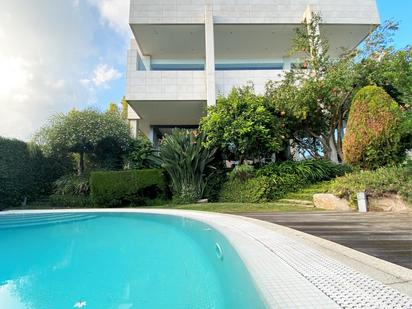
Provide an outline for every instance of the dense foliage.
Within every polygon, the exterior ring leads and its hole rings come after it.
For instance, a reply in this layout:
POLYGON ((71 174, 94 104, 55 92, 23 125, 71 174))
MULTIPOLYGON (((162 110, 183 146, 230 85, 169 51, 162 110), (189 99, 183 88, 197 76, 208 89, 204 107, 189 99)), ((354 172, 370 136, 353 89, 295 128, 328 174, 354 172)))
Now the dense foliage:
POLYGON ((203 145, 204 139, 204 135, 186 130, 182 130, 174 129, 171 135, 166 135, 161 142, 159 155, 162 168, 167 172, 170 178, 174 198, 176 202, 187 203, 196 201, 200 199, 204 196, 204 192, 207 182, 206 172, 214 158, 215 149, 207 148, 203 145))
POLYGON ((147 137, 140 133, 136 138, 131 140, 129 148, 127 153, 125 157, 125 167, 128 169, 144 169, 157 167, 157 163, 155 159, 155 151, 152 143, 147 137))
POLYGON ((52 183, 65 172, 70 167, 70 162, 60 161, 54 158, 49 158, 45 157, 39 148, 34 145, 28 144, 22 141, 8 139, 0 137, 0 209, 13 206, 18 206, 26 200, 30 202, 39 197, 52 193, 52 183))
POLYGON ((303 161, 289 161, 280 163, 276 163, 270 164, 262 168, 257 171, 257 175, 262 176, 273 176, 294 175, 304 180, 305 183, 313 183, 317 182, 331 179, 335 177, 344 175, 346 173, 351 171, 350 167, 340 164, 336 164, 330 161, 326 160, 305 160, 303 161))
POLYGON ((103 113, 94 110, 89 109, 81 111, 73 110, 66 114, 59 114, 53 117, 48 124, 39 131, 36 135, 35 140, 42 148, 46 154, 61 153, 74 153, 78 155, 78 175, 84 174, 86 162, 85 154, 89 155, 89 160, 95 163, 99 167, 111 169, 122 168, 122 156, 126 151, 130 142, 130 135, 128 126, 119 113, 115 111, 110 111, 103 113))
POLYGON ((84 175, 80 176, 71 174, 68 174, 61 177, 54 182, 54 194, 57 195, 85 196, 88 196, 90 192, 89 177, 84 175))
POLYGON ((236 178, 235 175, 241 175, 237 172, 229 178, 231 179, 225 183, 220 194, 220 200, 226 202, 258 202, 275 200, 284 197, 287 193, 292 192, 313 183, 334 178, 343 175, 351 169, 342 165, 338 165, 326 160, 307 160, 298 162, 292 161, 271 164, 256 170, 252 176, 249 169, 247 177, 240 177, 236 178))
POLYGON ((383 88, 395 101, 402 105, 411 105, 412 101, 412 45, 407 46, 399 50, 392 46, 393 36, 398 29, 398 24, 392 21, 387 21, 382 26, 377 28, 365 41, 363 45, 364 47, 360 52, 360 58, 356 65, 357 80, 355 82, 360 85, 376 85, 383 88))
POLYGON ((94 205, 90 197, 91 196, 83 196, 67 195, 63 195, 53 194, 48 198, 48 202, 49 206, 59 208, 87 208, 94 207, 94 205))
POLYGON ((354 172, 343 177, 338 178, 331 183, 329 190, 336 195, 349 199, 354 204, 356 200, 356 194, 359 192, 365 192, 369 196, 373 196, 378 197, 390 193, 400 194, 404 199, 410 203, 412 203, 412 163, 410 160, 408 163, 398 166, 388 167, 384 167, 371 171, 360 171, 354 172))
POLYGON ((343 146, 343 153, 345 161, 350 164, 359 166, 363 168, 376 168, 384 165, 401 161, 404 157, 405 149, 401 142, 401 131, 399 127, 402 118, 401 111, 398 105, 383 89, 376 86, 367 86, 358 92, 353 101, 351 108, 343 146))
POLYGON ((115 207, 125 205, 147 205, 153 203, 154 200, 165 198, 167 193, 165 178, 162 170, 158 169, 147 169, 143 170, 116 171, 98 172, 92 172, 90 177, 91 197, 94 204, 104 207, 115 207))
POLYGON ((206 145, 213 148, 216 147, 228 160, 238 160, 242 162, 246 159, 261 159, 269 157, 282 149, 284 138, 284 125, 282 119, 270 110, 270 106, 266 102, 264 98, 255 94, 252 87, 247 86, 242 88, 234 88, 230 94, 226 97, 221 97, 217 100, 217 104, 208 110, 208 116, 201 120, 200 130, 206 135, 206 145))

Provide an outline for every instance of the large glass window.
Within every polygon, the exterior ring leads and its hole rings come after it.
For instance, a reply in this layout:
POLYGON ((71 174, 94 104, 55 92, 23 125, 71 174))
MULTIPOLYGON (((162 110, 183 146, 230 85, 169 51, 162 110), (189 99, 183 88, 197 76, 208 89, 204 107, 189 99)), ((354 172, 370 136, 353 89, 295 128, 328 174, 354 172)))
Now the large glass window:
POLYGON ((216 70, 283 70, 283 63, 217 63, 215 67, 216 70))
POLYGON ((168 63, 152 63, 151 66, 151 70, 154 71, 199 71, 204 70, 204 64, 180 64, 176 63, 172 64, 168 63))

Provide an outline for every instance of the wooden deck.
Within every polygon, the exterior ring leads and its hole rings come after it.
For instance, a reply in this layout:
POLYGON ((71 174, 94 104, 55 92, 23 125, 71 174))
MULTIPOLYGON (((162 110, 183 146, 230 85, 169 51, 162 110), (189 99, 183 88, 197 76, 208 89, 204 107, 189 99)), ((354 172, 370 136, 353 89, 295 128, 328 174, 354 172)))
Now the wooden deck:
POLYGON ((241 215, 286 226, 297 230, 323 238, 399 265, 412 269, 412 214, 380 213, 369 213, 365 214, 355 213, 321 212, 289 213, 264 213, 257 212, 253 213, 242 213, 241 215))

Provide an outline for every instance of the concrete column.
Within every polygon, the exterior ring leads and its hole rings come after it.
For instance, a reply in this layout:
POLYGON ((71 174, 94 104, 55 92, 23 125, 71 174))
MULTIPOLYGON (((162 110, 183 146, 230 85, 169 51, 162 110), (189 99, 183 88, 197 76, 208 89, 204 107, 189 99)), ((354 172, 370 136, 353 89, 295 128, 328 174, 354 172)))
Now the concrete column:
POLYGON ((129 119, 128 122, 129 122, 130 134, 132 138, 136 138, 138 134, 138 120, 136 119, 129 119))
POLYGON ((136 138, 138 134, 139 130, 139 120, 140 118, 131 106, 128 103, 127 112, 127 118, 130 130, 130 133, 133 138, 136 138))
POLYGON ((207 106, 212 106, 216 104, 215 66, 215 60, 214 37, 214 31, 213 10, 213 6, 209 4, 205 6, 205 43, 206 51, 205 49, 206 57, 206 63, 205 70, 206 78, 207 100, 207 106))

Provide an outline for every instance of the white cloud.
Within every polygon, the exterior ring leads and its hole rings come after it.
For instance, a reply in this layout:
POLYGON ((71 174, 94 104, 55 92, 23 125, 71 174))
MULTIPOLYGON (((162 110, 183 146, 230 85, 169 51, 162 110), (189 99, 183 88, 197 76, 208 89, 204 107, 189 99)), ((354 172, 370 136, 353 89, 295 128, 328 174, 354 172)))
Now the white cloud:
POLYGON ((91 4, 97 8, 103 22, 106 23, 116 31, 130 38, 130 29, 128 24, 129 14, 129 10, 130 0, 88 0, 90 4, 91 4))
POLYGON ((14 95, 17 91, 17 95, 19 94, 18 92, 24 90, 27 86, 28 82, 33 79, 33 75, 30 72, 30 67, 29 63, 20 57, 10 57, 10 58, 0 55, 0 94, 7 95, 14 95))
MULTIPOLYGON (((39 0, 33 1, 16 0, 3 2, 0 12, 0 54, 0 136, 14 137, 27 140, 53 114, 67 111, 74 107, 79 108, 87 107, 87 104, 96 102, 100 89, 105 89, 110 81, 119 78, 121 73, 113 68, 120 65, 121 60, 126 60, 124 49, 112 45, 110 41, 116 34, 101 27, 90 6, 81 5, 74 7, 77 1, 57 0, 39 0), (86 87, 79 81, 88 75, 92 84, 86 87), (106 63, 98 67, 96 63, 106 63), (96 33, 100 35, 97 42, 96 33)), ((124 20, 128 20, 127 16, 123 16, 124 20)))
MULTIPOLYGON (((73 108, 84 108, 91 104, 96 104, 102 93, 110 88, 110 82, 119 79, 122 75, 120 71, 126 59, 126 48, 129 33, 128 22, 128 12, 129 0, 38 0, 34 1, 20 0, 4 1, 0 13, 0 136, 13 137, 26 140, 52 115, 61 112, 66 112, 73 108)), ((104 105, 108 102, 99 102, 104 105)))
POLYGON ((94 70, 92 78, 88 79, 84 79, 80 80, 81 83, 86 86, 92 84, 97 87, 108 87, 108 82, 118 79, 123 75, 117 70, 110 66, 106 64, 99 64, 94 70))
POLYGON ((80 4, 80 0, 72 0, 72 3, 73 7, 78 8, 80 4))

